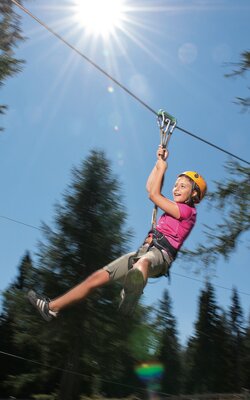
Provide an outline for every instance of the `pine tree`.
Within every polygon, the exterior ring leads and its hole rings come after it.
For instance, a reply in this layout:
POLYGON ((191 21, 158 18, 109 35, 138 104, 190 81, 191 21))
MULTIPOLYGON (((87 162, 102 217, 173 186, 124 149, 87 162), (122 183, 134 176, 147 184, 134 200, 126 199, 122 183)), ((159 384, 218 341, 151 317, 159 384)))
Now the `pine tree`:
POLYGON ((245 331, 243 342, 244 348, 244 353, 242 359, 242 368, 243 376, 242 383, 242 387, 248 390, 250 390, 250 316, 249 314, 248 324, 245 331))
POLYGON ((233 391, 233 386, 231 378, 231 375, 233 367, 231 360, 231 349, 230 344, 231 338, 228 320, 226 314, 224 310, 220 310, 220 314, 217 319, 215 330, 214 343, 214 363, 213 370, 214 382, 213 391, 217 393, 225 393, 233 391))
MULTIPOLYGON (((126 243, 130 237, 129 233, 122 228, 126 217, 121 201, 120 189, 117 180, 112 176, 108 161, 104 158, 104 154, 93 151, 90 157, 78 168, 73 170, 73 181, 65 194, 63 204, 57 206, 57 213, 56 218, 58 229, 56 233, 48 230, 48 244, 40 246, 40 265, 43 276, 45 292, 52 296, 63 292, 77 283, 99 268, 107 264, 125 251, 126 243)), ((120 331, 122 321, 119 320, 117 310, 117 289, 109 287, 97 291, 83 303, 64 312, 64 318, 58 321, 58 332, 56 335, 64 345, 66 358, 60 360, 60 365, 67 369, 71 367, 75 370, 87 371, 89 375, 94 365, 94 383, 89 376, 83 382, 90 393, 94 385, 99 374, 103 376, 109 375, 109 380, 114 380, 121 376, 123 368, 119 361, 122 357, 121 345, 118 358, 117 353, 118 343, 123 340, 124 331, 120 331), (106 369, 98 370, 97 365, 106 365, 106 369), (92 340, 92 332, 97 332, 95 340, 92 340), (116 315, 119 321, 114 320, 116 315)), ((80 392, 80 381, 78 377, 64 372, 61 382, 60 399, 67 399, 75 398, 80 392)), ((131 330, 127 326, 126 335, 131 330)))
MULTIPOLYGON (((14 53, 14 49, 17 45, 23 38, 21 33, 20 22, 20 17, 15 13, 13 9, 13 5, 10 1, 6 0, 1 0, 0 7, 0 87, 4 83, 7 78, 13 76, 21 70, 23 64, 23 60, 15 58, 14 53)), ((8 106, 0 104, 0 114, 3 114, 6 110, 8 106)))
POLYGON ((196 377, 194 374, 195 368, 195 364, 196 342, 196 337, 190 337, 188 340, 187 345, 185 349, 182 354, 183 375, 182 376, 182 391, 187 394, 195 393, 196 377))
POLYGON ((188 349, 188 360, 189 370, 187 371, 186 384, 185 386, 193 393, 203 393, 208 391, 210 392, 214 390, 214 367, 216 363, 214 348, 214 338, 216 333, 217 319, 218 321, 217 307, 215 299, 214 290, 209 282, 201 293, 199 300, 199 306, 198 317, 195 326, 195 336, 189 340, 188 349))
POLYGON ((239 392, 241 391, 243 376, 243 368, 242 363, 244 351, 244 323, 243 312, 241 307, 239 298, 238 293, 235 287, 232 292, 232 302, 229 313, 229 322, 231 338, 231 352, 232 371, 231 380, 234 392, 239 392))
POLYGON ((155 329, 157 330, 159 338, 159 344, 158 355, 159 361, 164 365, 164 371, 161 390, 166 393, 177 394, 180 392, 181 375, 180 350, 180 346, 178 341, 175 318, 172 312, 172 303, 168 291, 165 289, 162 300, 159 301, 159 306, 157 310, 156 316, 155 329))
POLYGON ((18 267, 18 273, 16 278, 3 293, 3 310, 1 316, 0 330, 1 334, 1 349, 8 354, 1 365, 3 366, 0 383, 0 393, 14 396, 18 395, 21 391, 24 397, 29 394, 32 386, 30 379, 29 370, 30 366, 18 357, 27 357, 31 354, 35 357, 38 344, 33 336, 29 336, 26 330, 27 314, 28 305, 26 297, 26 293, 29 288, 35 284, 37 277, 30 255, 27 251, 21 261, 18 267))
MULTIPOLYGON (((116 385, 109 385, 106 381, 117 381, 127 383, 127 378, 133 376, 134 360, 130 353, 127 340, 135 325, 135 317, 127 320, 120 316, 117 310, 120 289, 114 284, 98 290, 82 303, 64 311, 62 317, 47 325, 28 303, 23 294, 19 296, 6 297, 8 305, 12 304, 14 339, 19 348, 25 349, 26 358, 34 359, 38 364, 29 364, 24 374, 16 374, 12 383, 16 388, 15 395, 26 396, 36 393, 48 393, 58 390, 60 400, 75 400, 79 398, 80 393, 89 394, 93 392, 105 390, 108 394, 118 390, 116 385)), ((38 264, 32 276, 27 279, 27 270, 22 266, 20 275, 15 283, 15 291, 22 286, 22 292, 30 287, 54 297, 69 289, 97 269, 103 266, 124 252, 131 236, 130 232, 123 227, 126 216, 121 201, 120 187, 116 178, 112 176, 109 164, 103 153, 93 151, 90 157, 77 168, 73 169, 72 182, 64 195, 62 203, 56 206, 56 222, 54 231, 45 225, 46 239, 40 243, 38 251, 38 264)))

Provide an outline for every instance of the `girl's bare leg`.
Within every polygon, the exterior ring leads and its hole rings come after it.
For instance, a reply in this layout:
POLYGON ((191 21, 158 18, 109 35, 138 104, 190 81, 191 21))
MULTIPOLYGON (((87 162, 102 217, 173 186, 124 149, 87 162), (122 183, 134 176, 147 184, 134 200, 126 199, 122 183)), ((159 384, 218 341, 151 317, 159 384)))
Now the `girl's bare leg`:
POLYGON ((109 274, 105 269, 100 269, 92 274, 85 280, 67 292, 63 295, 49 302, 49 310, 57 312, 73 304, 82 300, 90 294, 90 292, 96 288, 100 287, 109 282, 109 274))
POLYGON ((143 289, 147 282, 148 276, 148 272, 150 264, 150 260, 144 259, 146 258, 141 258, 134 264, 133 268, 129 270, 126 276, 123 289, 121 293, 121 301, 119 307, 122 314, 126 316, 132 315, 138 302, 140 297, 143 292, 143 289))
POLYGON ((144 280, 145 284, 147 283, 148 275, 149 265, 150 267, 150 261, 148 260, 149 259, 141 258, 134 264, 133 269, 138 269, 142 273, 144 280))

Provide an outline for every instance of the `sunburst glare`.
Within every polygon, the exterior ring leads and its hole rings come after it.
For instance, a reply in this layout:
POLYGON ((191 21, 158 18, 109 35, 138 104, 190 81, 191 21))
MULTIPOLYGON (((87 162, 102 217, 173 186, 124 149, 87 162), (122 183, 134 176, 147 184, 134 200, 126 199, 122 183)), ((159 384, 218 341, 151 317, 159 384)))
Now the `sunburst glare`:
MULTIPOLYGON (((164 12, 164 24, 166 16, 169 16, 171 12, 177 12, 180 10, 172 6, 165 5, 164 7, 153 3, 150 7, 142 2, 136 3, 132 0, 67 0, 63 2, 56 1, 42 6, 44 10, 49 10, 51 18, 53 22, 53 29, 61 35, 70 45, 70 47, 75 47, 79 53, 86 54, 89 59, 99 63, 100 59, 105 65, 104 69, 119 81, 121 77, 120 59, 121 59, 133 68, 133 76, 136 75, 131 55, 133 51, 129 49, 129 44, 131 44, 139 49, 149 57, 164 68, 168 68, 164 60, 171 57, 166 48, 160 48, 154 38, 158 38, 161 33, 160 24, 155 22, 154 14, 160 14, 162 20, 164 12)), ((63 63, 64 69, 62 73, 68 74, 74 70, 68 65, 74 63, 77 65, 79 59, 72 56, 69 62, 63 63)), ((147 85, 142 85, 143 81, 143 77, 139 80, 140 88, 145 89, 147 85)), ((171 38, 172 31, 170 29, 167 36, 171 38)), ((50 48, 47 52, 54 53, 54 49, 50 48)), ((108 88, 109 93, 112 93, 113 88, 108 88)), ((143 95, 147 95, 144 90, 143 95)))
POLYGON ((124 17, 125 9, 123 0, 80 0, 75 0, 75 17, 78 23, 84 27, 86 34, 97 36, 102 36, 104 39, 115 33, 115 29, 121 29, 124 17))

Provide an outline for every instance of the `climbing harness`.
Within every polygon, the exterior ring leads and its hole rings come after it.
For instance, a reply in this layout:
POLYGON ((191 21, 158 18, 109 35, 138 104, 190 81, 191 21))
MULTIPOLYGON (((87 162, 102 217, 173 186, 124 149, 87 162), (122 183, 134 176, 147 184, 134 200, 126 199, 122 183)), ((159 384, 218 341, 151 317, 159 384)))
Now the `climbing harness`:
POLYGON ((176 257, 177 253, 178 252, 176 248, 174 248, 164 235, 156 229, 153 229, 152 232, 152 236, 153 240, 152 241, 152 245, 159 249, 159 250, 163 250, 167 252, 173 261, 176 257))
MULTIPOLYGON (((157 122, 160 129, 160 143, 163 148, 163 149, 167 149, 169 141, 173 132, 175 127, 176 127, 177 122, 176 118, 171 115, 165 111, 161 109, 160 109, 157 114, 157 122)), ((152 229, 155 229, 156 225, 157 215, 157 211, 158 207, 155 205, 153 210, 152 215, 151 221, 152 229)), ((163 184, 163 180, 161 185, 162 186, 163 184)))

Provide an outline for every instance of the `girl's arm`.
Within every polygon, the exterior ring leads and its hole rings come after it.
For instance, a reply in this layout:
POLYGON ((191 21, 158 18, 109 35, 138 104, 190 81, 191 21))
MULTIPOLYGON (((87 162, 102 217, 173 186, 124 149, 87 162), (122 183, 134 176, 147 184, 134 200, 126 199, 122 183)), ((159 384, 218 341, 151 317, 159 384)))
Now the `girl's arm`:
POLYGON ((149 183, 147 181, 147 186, 150 200, 157 206, 170 215, 178 220, 180 217, 180 213, 179 208, 175 202, 170 200, 162 195, 161 192, 162 181, 165 173, 167 169, 166 159, 169 153, 165 153, 164 157, 158 154, 158 159, 156 164, 151 173, 148 179, 149 183))
POLYGON ((157 172, 156 170, 156 166, 154 166, 147 180, 146 186, 146 190, 149 192, 150 192, 152 184, 152 183, 155 179, 155 177, 157 172))
MULTIPOLYGON (((157 173, 157 169, 155 164, 147 180, 146 187, 146 189, 149 193, 151 189, 151 187, 155 179, 157 173)), ((161 158, 165 160, 166 160, 168 156, 168 154, 167 150, 163 149, 161 145, 159 145, 158 148, 156 155, 157 157, 157 161, 160 157, 161 158)))

